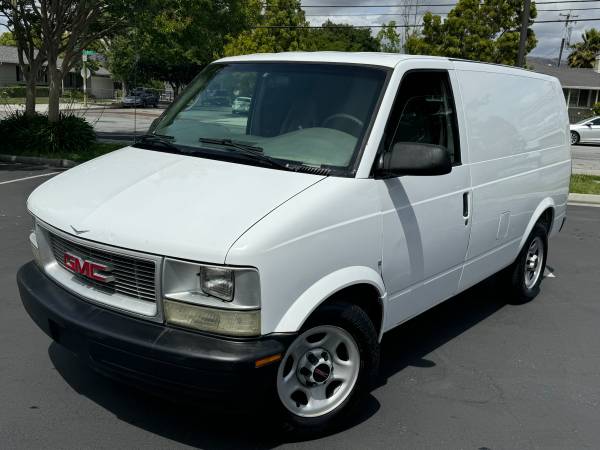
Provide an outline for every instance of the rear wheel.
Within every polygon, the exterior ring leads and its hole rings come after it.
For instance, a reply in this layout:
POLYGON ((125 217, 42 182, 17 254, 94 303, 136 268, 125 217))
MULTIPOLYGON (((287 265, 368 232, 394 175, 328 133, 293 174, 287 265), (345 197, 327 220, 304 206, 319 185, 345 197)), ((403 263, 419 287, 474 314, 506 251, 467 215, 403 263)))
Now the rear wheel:
POLYGON ((288 349, 280 365, 277 376, 277 395, 287 426, 298 432, 314 433, 330 427, 341 417, 346 415, 357 405, 368 389, 377 371, 379 362, 379 347, 376 330, 366 313, 359 306, 340 303, 334 303, 317 310, 288 349))
POLYGON ((510 288, 514 303, 524 303, 530 301, 538 295, 543 277, 546 264, 547 250, 547 236, 548 232, 545 226, 539 223, 535 225, 517 259, 509 268, 510 282, 510 288))
POLYGON ((570 133, 570 137, 571 145, 575 145, 579 143, 580 139, 580 134, 574 131, 571 131, 570 133))

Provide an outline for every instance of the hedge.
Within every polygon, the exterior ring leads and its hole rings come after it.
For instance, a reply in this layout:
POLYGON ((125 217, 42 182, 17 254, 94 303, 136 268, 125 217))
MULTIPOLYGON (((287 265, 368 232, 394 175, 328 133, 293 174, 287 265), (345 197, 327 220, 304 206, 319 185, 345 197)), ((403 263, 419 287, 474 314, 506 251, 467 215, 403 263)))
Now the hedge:
MULTIPOLYGON (((0 88, 0 97, 2 96, 10 98, 22 98, 26 97, 26 86, 6 86, 0 88)), ((36 89, 36 97, 49 97, 49 87, 45 86, 37 86, 36 89)))

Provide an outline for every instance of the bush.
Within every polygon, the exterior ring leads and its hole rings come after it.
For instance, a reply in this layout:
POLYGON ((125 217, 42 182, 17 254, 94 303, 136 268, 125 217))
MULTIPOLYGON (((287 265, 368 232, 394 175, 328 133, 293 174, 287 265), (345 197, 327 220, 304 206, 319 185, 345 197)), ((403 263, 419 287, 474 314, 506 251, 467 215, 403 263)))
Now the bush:
POLYGON ((59 121, 55 123, 50 123, 46 115, 38 114, 27 116, 22 112, 18 111, 0 121, 0 136, 2 136, 2 144, 0 148, 0 153, 13 154, 18 154, 26 152, 37 152, 41 155, 51 156, 56 153, 72 152, 77 153, 89 151, 96 139, 93 127, 82 118, 71 114, 61 114, 59 121))
MULTIPOLYGON (((26 97, 26 86, 7 86, 0 89, 0 94, 5 97, 12 98, 22 98, 26 97)), ((36 97, 49 97, 49 88, 45 86, 37 86, 36 89, 36 97)))
POLYGON ((592 112, 594 116, 600 116, 600 102, 596 102, 592 107, 592 112))

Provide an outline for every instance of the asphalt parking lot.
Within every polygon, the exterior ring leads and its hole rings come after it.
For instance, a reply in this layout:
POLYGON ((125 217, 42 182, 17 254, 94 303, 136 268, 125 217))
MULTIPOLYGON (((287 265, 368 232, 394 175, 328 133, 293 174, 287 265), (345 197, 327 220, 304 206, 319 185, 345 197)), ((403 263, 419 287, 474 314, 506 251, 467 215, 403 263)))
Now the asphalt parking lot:
POLYGON ((28 317, 19 300, 14 276, 19 266, 31 259, 27 238, 31 223, 24 204, 28 194, 54 171, 33 167, 0 164, 0 406, 0 447, 5 448, 230 448, 314 448, 501 449, 600 449, 600 208, 572 206, 564 231, 550 243, 549 266, 553 274, 545 279, 539 298, 523 306, 511 305, 493 280, 481 284, 386 335, 383 344, 382 375, 360 415, 347 423, 344 429, 315 441, 292 442, 259 416, 232 412, 217 412, 211 404, 183 407, 149 397, 98 376, 41 332, 28 317))

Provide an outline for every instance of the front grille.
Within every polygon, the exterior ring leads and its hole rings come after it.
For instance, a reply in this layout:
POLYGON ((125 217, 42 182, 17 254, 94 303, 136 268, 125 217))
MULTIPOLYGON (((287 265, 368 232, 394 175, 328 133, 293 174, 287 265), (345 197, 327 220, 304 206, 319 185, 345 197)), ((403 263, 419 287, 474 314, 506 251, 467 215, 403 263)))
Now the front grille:
POLYGON ((50 242, 55 259, 59 265, 67 270, 64 261, 64 252, 69 252, 84 259, 111 266, 114 281, 107 283, 100 282, 79 274, 71 273, 86 284, 106 294, 116 293, 149 302, 156 303, 156 290, 155 275, 156 269, 154 261, 128 256, 74 243, 55 234, 49 233, 50 242))

